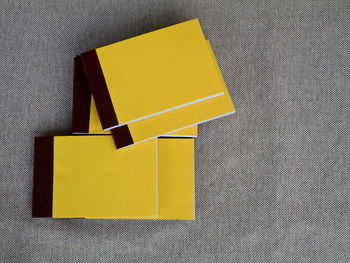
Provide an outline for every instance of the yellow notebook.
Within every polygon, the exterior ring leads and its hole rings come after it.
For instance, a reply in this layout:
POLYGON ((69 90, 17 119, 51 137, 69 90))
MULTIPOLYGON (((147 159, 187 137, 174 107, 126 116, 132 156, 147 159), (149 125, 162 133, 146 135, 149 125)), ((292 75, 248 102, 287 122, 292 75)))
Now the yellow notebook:
MULTIPOLYGON (((120 127, 117 135, 129 133, 127 125, 203 101, 223 95, 221 79, 217 72, 197 18, 189 21, 142 35, 84 53, 80 55, 84 70, 86 76, 95 101, 103 129, 106 130, 120 127)), ((120 148, 129 142, 133 142, 133 138, 130 136, 122 142, 115 142, 120 148)))
POLYGON ((160 139, 156 139, 131 147, 115 151, 112 137, 108 135, 96 135, 94 136, 65 136, 36 138, 35 145, 33 198, 33 217, 74 218, 109 218, 132 219, 193 219, 193 212, 187 212, 191 202, 194 209, 194 196, 189 193, 193 190, 193 139, 160 139), (163 211, 158 218, 158 191, 160 186, 162 190, 160 191, 163 200, 168 200, 169 207, 173 207, 172 211, 163 211), (188 184, 177 192, 170 188, 177 184, 176 179, 188 184), (177 198, 174 194, 188 197, 174 202, 177 198), (169 179, 175 182, 164 183, 169 179), (162 180, 158 183, 159 175, 162 180), (178 173, 177 179, 173 176, 178 173), (180 164, 180 168, 175 163, 180 164))
POLYGON ((189 21, 155 31, 106 46, 81 54, 81 58, 88 81, 96 102, 97 109, 109 115, 102 114, 101 119, 103 129, 109 129, 150 117, 180 107, 203 100, 222 95, 219 87, 220 82, 205 43, 205 39, 198 20, 194 19, 189 21), (109 99, 113 110, 109 112, 109 99))
MULTIPOLYGON (((233 105, 211 47, 209 41, 206 41, 208 49, 211 55, 211 58, 214 64, 221 83, 220 88, 224 95, 181 108, 156 116, 129 124, 127 133, 118 134, 120 127, 112 130, 115 136, 114 140, 124 146, 130 145, 146 141, 153 138, 166 134, 169 136, 173 135, 194 137, 197 133, 197 124, 234 113, 235 109, 233 105), (128 142, 123 145, 123 141, 128 142), (131 136, 132 140, 128 140, 131 136)), ((75 131, 87 131, 95 133, 104 133, 93 99, 85 108, 78 105, 82 100, 76 99, 77 103, 73 103, 77 109, 75 112, 81 112, 74 118, 74 106, 73 109, 73 128, 75 123, 81 122, 85 119, 84 125, 75 125, 75 131)), ((85 97, 79 93, 74 97, 79 98, 85 97)), ((90 95, 85 96, 91 101, 90 100, 90 95)))

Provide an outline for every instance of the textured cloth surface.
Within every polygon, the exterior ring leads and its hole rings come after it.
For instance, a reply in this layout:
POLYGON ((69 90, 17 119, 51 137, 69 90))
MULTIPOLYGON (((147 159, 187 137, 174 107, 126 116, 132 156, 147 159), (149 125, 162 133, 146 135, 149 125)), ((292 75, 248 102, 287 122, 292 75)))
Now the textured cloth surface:
POLYGON ((266 262, 350 262, 350 57, 350 1, 202 1, 3 1, 0 6, 0 262, 266 262), (34 136, 70 134, 71 125, 73 62, 74 56, 85 51, 196 17, 200 19, 205 35, 212 45, 225 80, 237 110, 237 114, 201 125, 196 143, 196 220, 192 222, 176 221, 75 220, 31 219, 31 207, 34 136))

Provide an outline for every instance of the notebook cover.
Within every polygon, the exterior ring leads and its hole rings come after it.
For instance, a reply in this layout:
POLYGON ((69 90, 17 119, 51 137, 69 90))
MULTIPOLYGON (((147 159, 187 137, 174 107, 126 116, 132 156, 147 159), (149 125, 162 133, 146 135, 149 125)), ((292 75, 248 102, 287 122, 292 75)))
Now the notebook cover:
POLYGON ((94 98, 103 129, 110 129, 128 124, 157 115, 204 100, 223 95, 220 89, 221 83, 207 47, 198 19, 189 21, 142 35, 84 53, 80 55, 88 82, 94 98))
MULTIPOLYGON (((34 183, 33 188, 33 217, 76 218, 104 218, 157 219, 171 219, 194 220, 194 140, 189 138, 160 138, 157 142, 157 151, 155 151, 154 140, 120 151, 115 151, 111 144, 111 136, 62 136, 60 137, 43 137, 35 139, 34 183), (149 159, 157 158, 158 182, 154 182, 154 176, 150 178, 149 183, 141 187, 141 182, 145 182, 145 171, 140 172, 138 178, 131 178, 121 171, 127 167, 130 159, 140 167, 146 153, 149 159), (130 191, 130 184, 134 189, 146 187, 150 194, 154 193, 154 184, 157 184, 159 195, 158 217, 149 216, 149 212, 154 210, 154 198, 149 199, 147 206, 150 211, 145 211, 145 203, 144 196, 138 191, 130 191), (103 152, 112 150, 114 153, 113 162, 99 159, 97 155, 90 153, 87 147, 92 148, 99 143, 98 149, 103 152), (130 196, 130 192, 137 195, 130 198, 136 198, 143 205, 137 214, 130 216, 130 210, 136 203, 129 199, 124 203, 117 205, 115 197, 119 194, 119 201, 126 201, 125 197, 130 196), (121 214, 122 205, 127 206, 129 215, 121 214), (139 216, 142 210, 148 216, 139 216), (89 159, 94 159, 94 165, 90 164, 89 159), (118 173, 113 172, 118 167, 118 173), (120 200, 121 195, 124 199, 120 200)), ((100 156, 105 153, 98 152, 100 156)), ((156 172, 153 166, 152 171, 156 172)))
MULTIPOLYGON (((214 55, 210 45, 209 41, 206 41, 207 45, 211 54, 216 69, 221 81, 221 89, 224 93, 224 95, 194 104, 169 112, 143 120, 134 123, 128 124, 127 134, 123 140, 123 133, 119 132, 119 136, 115 136, 115 141, 120 148, 148 140, 164 134, 170 134, 175 135, 182 130, 193 127, 198 124, 214 119, 234 113, 235 109, 233 105, 214 55)), ((97 111, 92 100, 90 111, 90 126, 94 126, 94 129, 102 131, 98 117, 97 111)), ((123 130, 123 128, 117 128, 112 130, 114 133, 120 129, 123 130)))
POLYGON ((157 187, 158 173, 157 140, 151 140, 135 147, 127 148, 116 152, 112 137, 107 135, 97 135, 93 136, 63 136, 43 138, 35 138, 35 155, 33 201, 33 217, 75 218, 96 217, 126 218, 135 219, 141 218, 146 219, 157 217, 158 204, 157 187))

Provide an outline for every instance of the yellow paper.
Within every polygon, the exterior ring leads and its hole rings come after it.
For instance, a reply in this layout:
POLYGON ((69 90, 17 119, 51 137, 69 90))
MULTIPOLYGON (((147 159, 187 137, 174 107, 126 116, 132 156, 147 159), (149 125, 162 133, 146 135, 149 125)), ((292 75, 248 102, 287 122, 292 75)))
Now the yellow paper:
POLYGON ((160 138, 158 142, 158 161, 159 165, 158 170, 159 174, 158 181, 158 186, 159 210, 158 219, 169 219, 194 220, 194 140, 189 138, 176 139, 166 138, 160 138))
MULTIPOLYGON (((195 125, 218 117, 228 115, 234 113, 235 109, 233 105, 229 94, 218 66, 213 52, 210 45, 209 41, 206 41, 207 45, 211 54, 217 73, 220 78, 221 85, 221 89, 224 93, 224 95, 194 104, 169 112, 136 122, 128 125, 134 142, 137 143, 166 134, 182 135, 197 134, 197 128, 195 125), (196 130, 191 131, 187 128, 192 128, 196 130)), ((92 103, 90 115, 90 133, 101 133, 103 132, 94 103, 92 103)))
POLYGON ((157 140, 153 140, 131 147, 116 151, 112 136, 104 135, 95 135, 93 136, 70 136, 54 137, 54 162, 53 185, 53 211, 52 216, 56 218, 76 217, 97 218, 110 218, 151 219, 157 217, 157 140))
POLYGON ((221 79, 217 72, 197 18, 186 22, 162 29, 96 49, 99 60, 117 118, 120 125, 134 122, 181 107, 217 96, 223 95, 221 79))
POLYGON ((139 144, 135 146, 115 151, 111 136, 96 135, 94 136, 68 136, 54 137, 53 203, 53 209, 52 218, 84 218, 119 219, 171 219, 194 220, 194 140, 190 138, 162 138, 139 144))

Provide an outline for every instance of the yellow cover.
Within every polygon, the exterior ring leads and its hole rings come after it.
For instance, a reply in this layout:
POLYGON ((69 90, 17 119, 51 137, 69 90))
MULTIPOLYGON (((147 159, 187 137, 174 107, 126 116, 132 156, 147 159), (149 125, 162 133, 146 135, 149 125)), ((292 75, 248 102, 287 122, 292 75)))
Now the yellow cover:
MULTIPOLYGON (((130 132, 135 144, 164 134, 179 135, 197 135, 197 124, 205 122, 216 118, 234 113, 235 109, 233 105, 219 68, 212 50, 209 41, 206 41, 209 50, 217 72, 217 74, 220 78, 221 85, 220 88, 225 95, 200 102, 159 115, 135 122, 128 125, 130 132), (194 130, 188 130, 188 128, 192 129, 194 130)), ((90 124, 89 132, 93 133, 103 133, 103 131, 94 102, 91 99, 90 124)))
POLYGON ((117 151, 114 149, 112 137, 107 135, 96 135, 92 136, 64 136, 54 137, 53 201, 52 208, 52 218, 65 218, 146 219, 171 219, 194 220, 194 140, 190 138, 164 138, 156 139, 117 151))
POLYGON ((222 84, 205 41, 198 19, 195 19, 155 31, 96 49, 99 62, 118 121, 116 127, 170 111, 194 103, 223 95, 222 84))
POLYGON ((53 184, 53 200, 52 217, 59 218, 87 217, 126 218, 134 219, 141 218, 157 218, 157 139, 140 144, 136 147, 131 147, 116 151, 112 137, 107 135, 96 135, 94 136, 70 136, 54 137, 54 161, 53 184))

